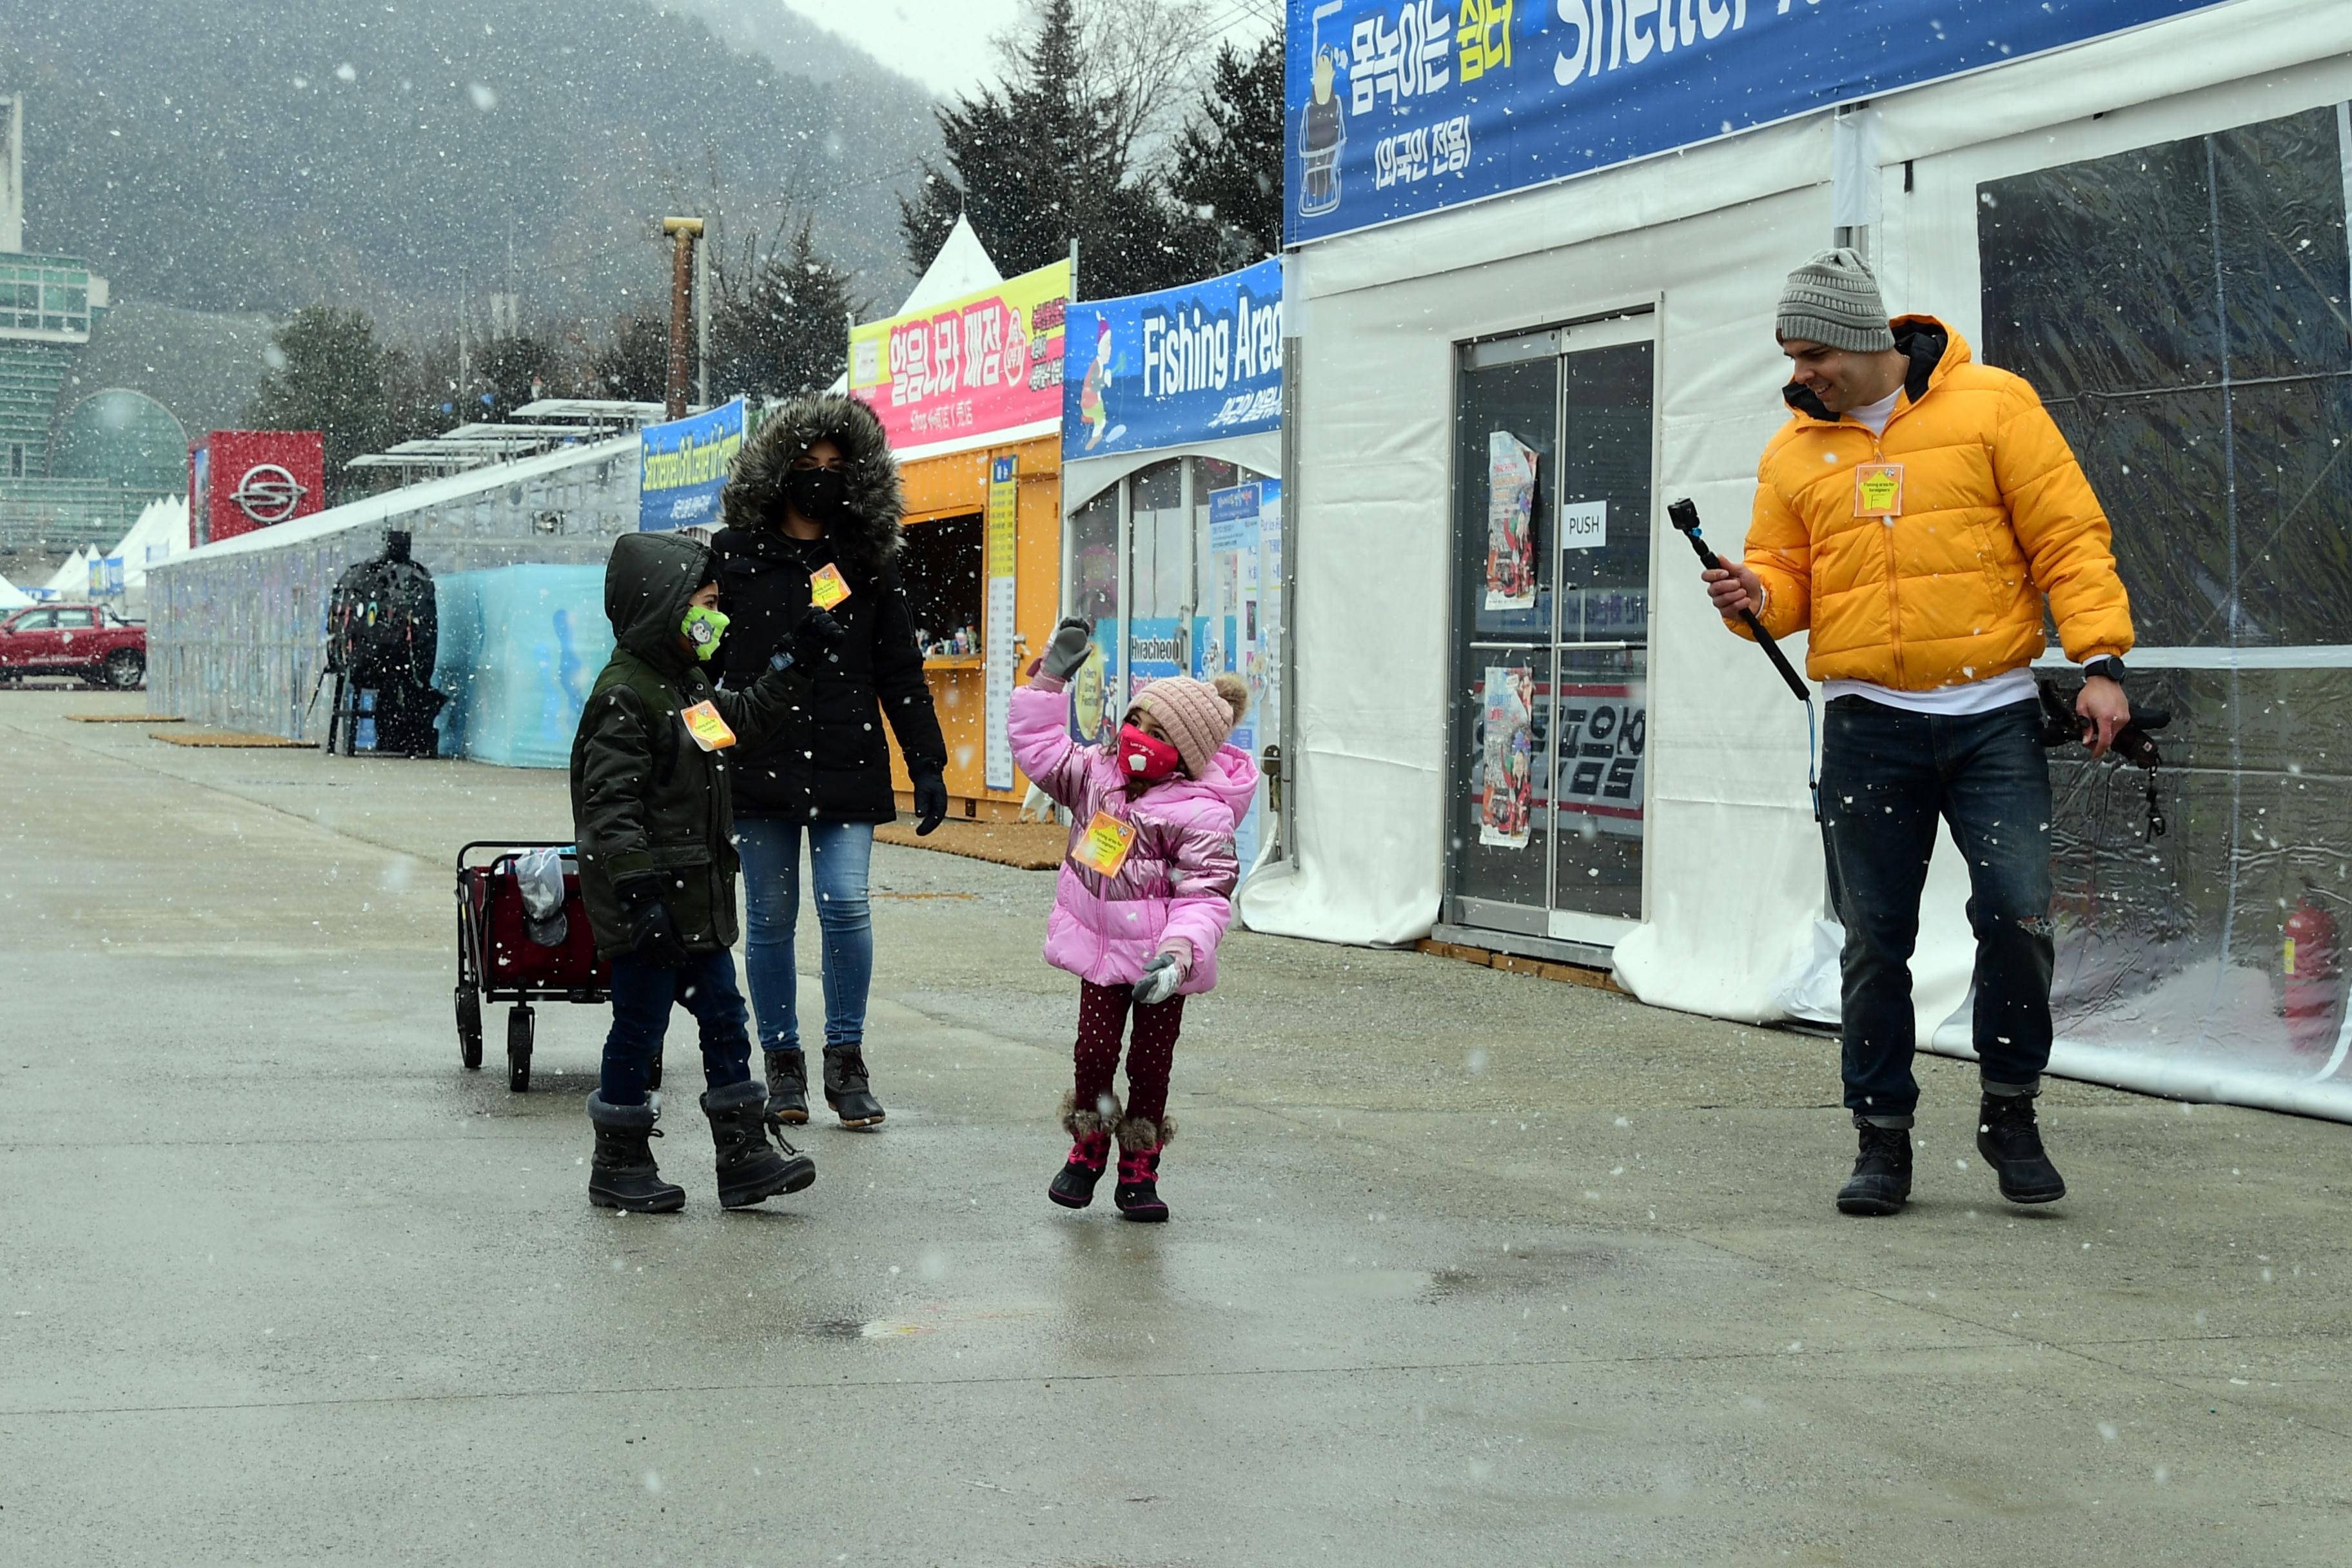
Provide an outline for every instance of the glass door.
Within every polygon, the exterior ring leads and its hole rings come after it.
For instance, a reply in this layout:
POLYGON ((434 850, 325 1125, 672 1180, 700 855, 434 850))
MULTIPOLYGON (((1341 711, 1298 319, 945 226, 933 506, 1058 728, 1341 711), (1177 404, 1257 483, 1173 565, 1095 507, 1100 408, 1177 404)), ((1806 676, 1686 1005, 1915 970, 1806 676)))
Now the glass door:
POLYGON ((1455 631, 1451 917, 1460 923, 1547 936, 1552 837, 1549 742, 1556 625, 1557 497, 1560 375, 1556 331, 1467 347, 1457 383, 1455 456, 1455 631))
POLYGON ((1592 946, 1608 947, 1642 915, 1647 649, 1652 550, 1654 326, 1644 314, 1539 332, 1464 349, 1457 392, 1454 743, 1448 916, 1454 923, 1592 946))

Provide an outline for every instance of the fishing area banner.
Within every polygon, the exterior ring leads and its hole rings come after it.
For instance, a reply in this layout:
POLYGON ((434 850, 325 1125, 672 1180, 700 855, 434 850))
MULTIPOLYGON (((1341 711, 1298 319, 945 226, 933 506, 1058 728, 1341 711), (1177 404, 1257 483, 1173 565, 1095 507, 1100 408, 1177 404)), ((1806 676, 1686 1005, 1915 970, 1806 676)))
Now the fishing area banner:
POLYGON ((720 406, 672 422, 647 426, 641 432, 639 531, 669 531, 686 527, 716 525, 719 516, 719 495, 745 438, 746 402, 740 396, 720 406))
POLYGON ((1065 325, 1072 287, 1072 265, 1066 259, 941 305, 854 327, 849 348, 848 391, 877 410, 898 458, 921 457, 1054 433, 1062 420, 1065 325))
POLYGON ((1296 244, 1531 186, 2205 9, 2222 0, 1287 0, 1286 241, 1296 244))
POLYGON ((1172 447, 1279 428, 1282 386, 1282 279, 1280 260, 1272 258, 1248 268, 1195 284, 1149 294, 1073 304, 1068 310, 1068 341, 1076 358, 1064 384, 1063 422, 1064 456, 1071 459, 1172 447))

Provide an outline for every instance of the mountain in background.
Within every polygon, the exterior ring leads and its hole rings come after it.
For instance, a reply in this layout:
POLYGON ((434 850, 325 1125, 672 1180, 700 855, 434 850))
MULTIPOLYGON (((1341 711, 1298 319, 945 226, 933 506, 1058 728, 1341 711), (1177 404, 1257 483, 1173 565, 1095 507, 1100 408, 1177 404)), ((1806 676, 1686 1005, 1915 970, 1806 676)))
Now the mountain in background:
POLYGON ((26 94, 26 248, 88 257, 117 296, 205 311, 286 313, 316 300, 363 307, 394 326, 431 329, 460 298, 514 287, 522 320, 607 315, 646 305, 666 290, 668 263, 654 221, 664 212, 721 213, 730 243, 773 232, 788 210, 814 216, 816 240, 877 297, 896 298, 908 278, 897 237, 898 198, 939 144, 927 92, 772 0, 713 5, 727 42, 696 16, 636 0, 18 0, 0 20, 0 89, 26 94))

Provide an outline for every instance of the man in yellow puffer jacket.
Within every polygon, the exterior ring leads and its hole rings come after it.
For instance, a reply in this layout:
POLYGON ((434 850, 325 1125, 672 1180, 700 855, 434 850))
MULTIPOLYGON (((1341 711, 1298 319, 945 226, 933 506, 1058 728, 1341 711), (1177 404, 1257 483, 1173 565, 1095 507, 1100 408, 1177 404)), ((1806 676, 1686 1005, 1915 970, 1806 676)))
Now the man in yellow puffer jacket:
POLYGON ((1847 1214, 1892 1215, 1910 1195, 1915 1030, 1909 963, 1939 816, 1968 858, 1977 951, 1973 1031, 1984 1079, 1978 1145, 2011 1202, 2051 1203, 2066 1190, 2041 1142, 2033 1105, 2052 1039, 2051 794, 2031 663, 2044 651, 2044 601, 2068 655, 2086 669, 2078 710, 2095 756, 2128 721, 2120 659, 2134 645, 2128 599, 2112 555, 2108 521, 2063 436, 2022 378, 1973 362, 1960 335, 1928 316, 1888 320, 1874 278, 1852 250, 1822 253, 1791 274, 1779 310, 1778 335, 1795 374, 1783 396, 1795 412, 1764 452, 1743 563, 1705 574, 1713 601, 1728 621, 1750 608, 1775 637, 1809 632, 1808 670, 1828 699, 1820 796, 1834 899, 1843 924, 1843 1078, 1861 1150, 1837 1205, 1847 1214))

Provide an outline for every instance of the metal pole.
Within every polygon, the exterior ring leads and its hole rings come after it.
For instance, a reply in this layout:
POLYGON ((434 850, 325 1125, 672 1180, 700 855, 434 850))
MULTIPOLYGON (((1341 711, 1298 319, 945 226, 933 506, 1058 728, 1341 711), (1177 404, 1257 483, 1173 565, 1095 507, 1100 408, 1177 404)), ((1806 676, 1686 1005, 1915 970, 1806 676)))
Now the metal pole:
POLYGON ((688 405, 688 337, 693 287, 693 250, 704 226, 701 218, 671 216, 662 220, 662 233, 673 239, 672 292, 666 383, 665 419, 676 420, 683 416, 688 405))
POLYGON ((697 400, 700 407, 708 410, 711 405, 709 373, 710 340, 709 276, 706 252, 698 245, 694 247, 695 267, 693 288, 697 331, 697 400))

